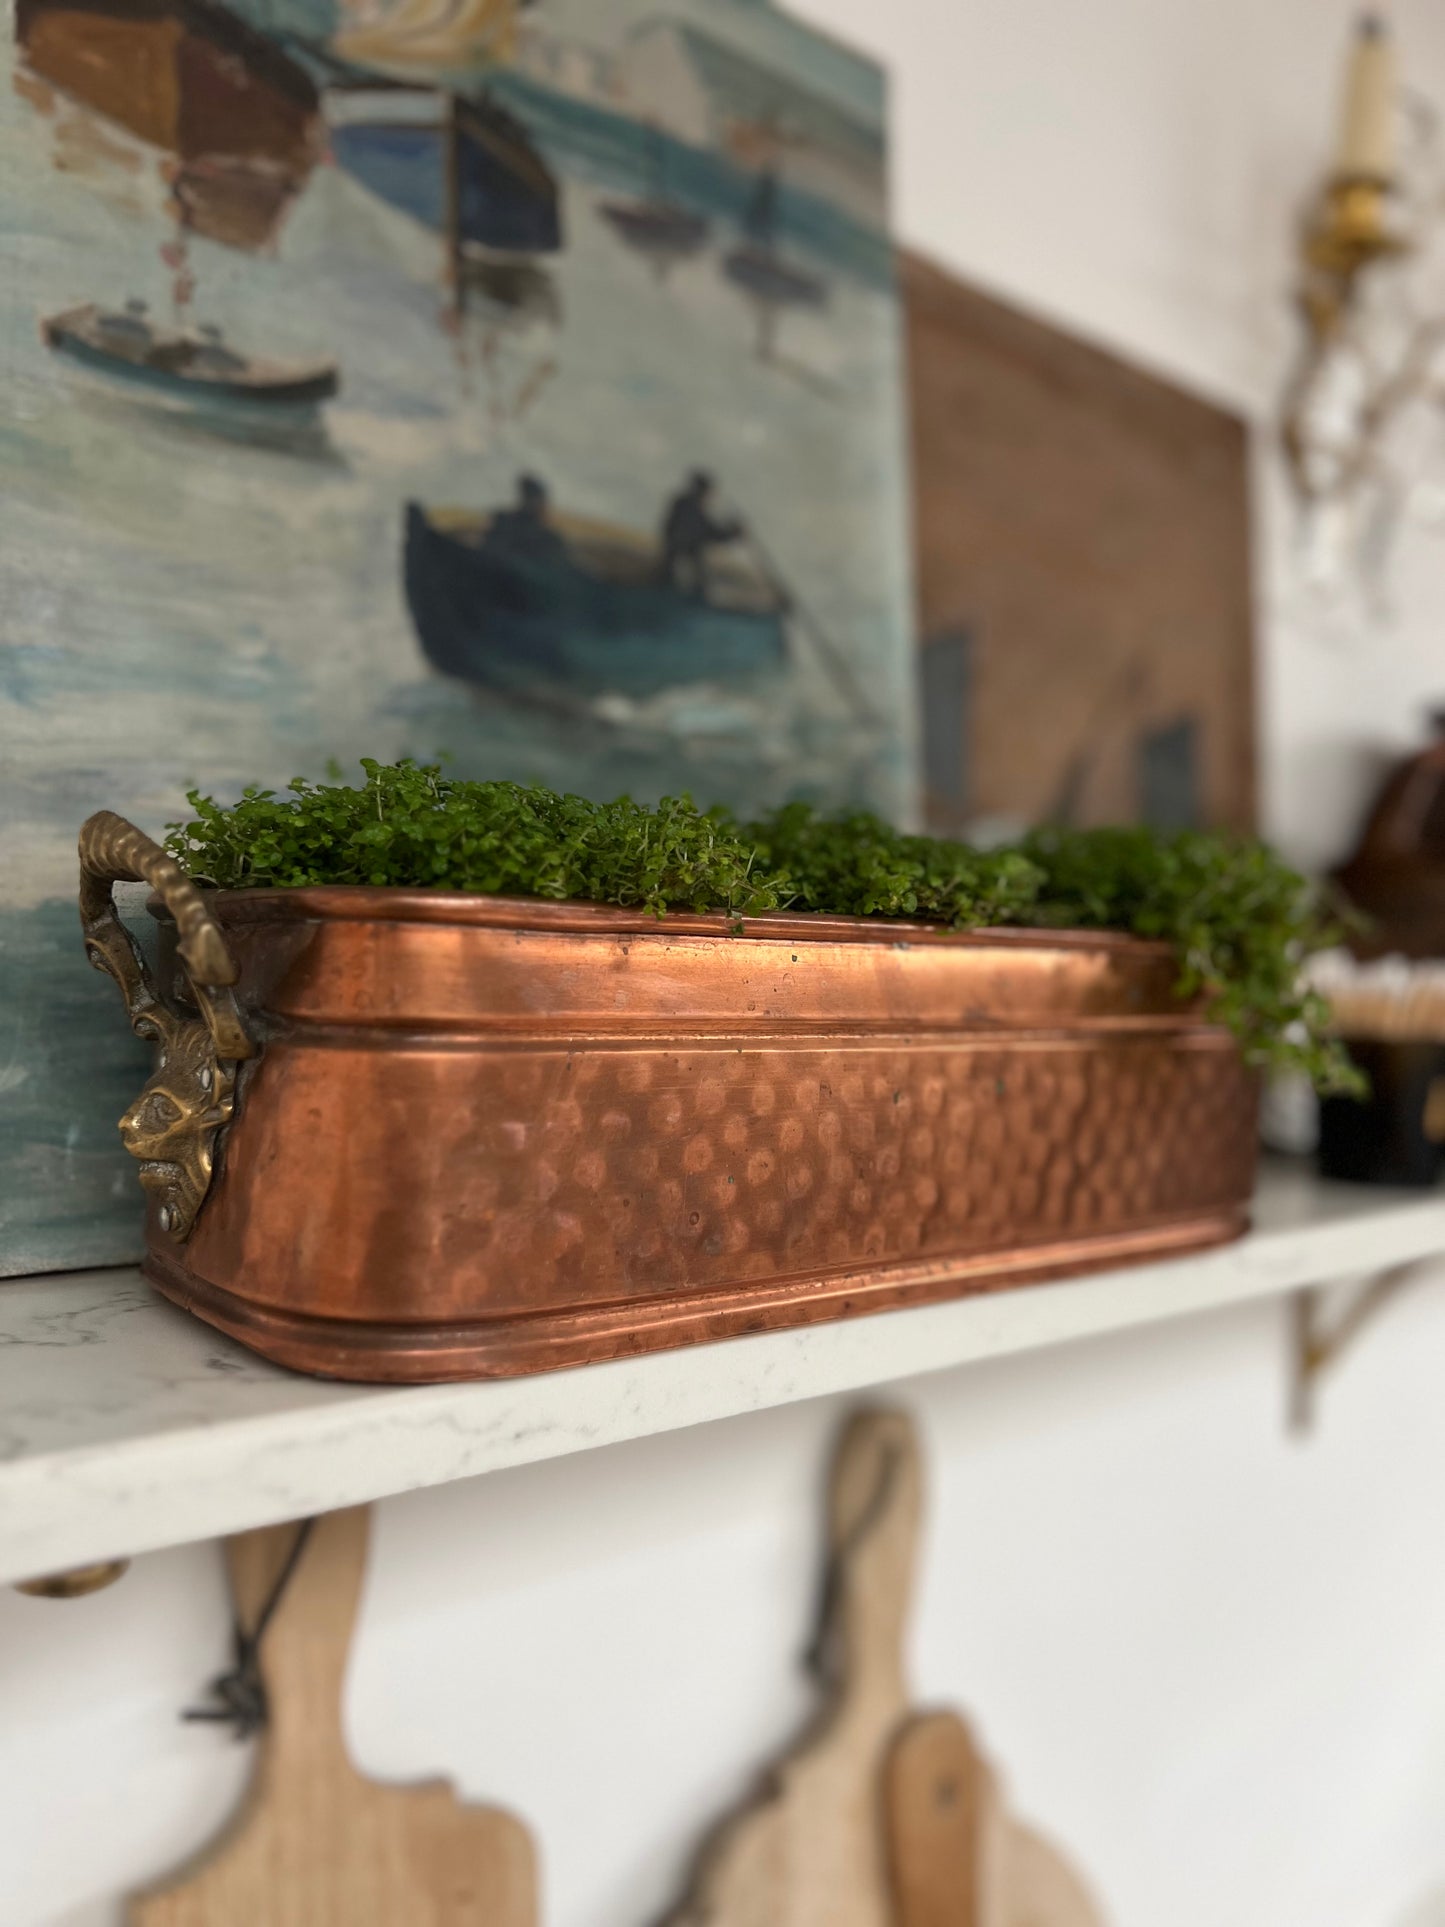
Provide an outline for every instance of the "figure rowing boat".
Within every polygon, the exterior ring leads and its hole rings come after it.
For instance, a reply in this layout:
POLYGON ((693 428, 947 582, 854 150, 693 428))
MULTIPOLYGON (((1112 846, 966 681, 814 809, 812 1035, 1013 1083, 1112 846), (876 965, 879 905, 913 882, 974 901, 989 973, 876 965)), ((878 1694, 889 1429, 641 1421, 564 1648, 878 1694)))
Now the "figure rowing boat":
POLYGON ((404 572, 406 597, 422 648, 432 666, 445 674, 514 694, 584 697, 618 693, 638 701, 689 683, 746 684, 779 672, 786 665, 788 605, 779 588, 741 557, 710 561, 704 592, 689 593, 665 579, 656 542, 636 531, 559 514, 548 519, 549 541, 514 550, 500 538, 499 516, 412 504, 406 510, 404 572))

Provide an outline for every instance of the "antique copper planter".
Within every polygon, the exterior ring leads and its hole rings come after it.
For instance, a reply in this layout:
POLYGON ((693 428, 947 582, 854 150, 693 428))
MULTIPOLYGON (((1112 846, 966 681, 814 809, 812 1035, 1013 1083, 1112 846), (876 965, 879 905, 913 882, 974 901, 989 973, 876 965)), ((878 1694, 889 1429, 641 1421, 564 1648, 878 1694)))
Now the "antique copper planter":
POLYGON ((136 1026, 164 1044, 163 1063, 122 1125, 150 1197, 147 1274, 163 1293, 272 1359, 331 1377, 410 1381, 515 1374, 1013 1285, 1206 1245, 1243 1231, 1255 1160, 1255 1081, 1227 1034, 1175 1000, 1170 950, 1120 935, 1010 931, 955 933, 909 924, 770 914, 732 930, 722 916, 640 914, 598 906, 355 887, 199 894, 138 830, 95 817, 84 831, 82 910, 91 957, 123 982, 136 1026), (162 891, 163 985, 152 990, 109 906, 110 878, 143 874, 162 891))

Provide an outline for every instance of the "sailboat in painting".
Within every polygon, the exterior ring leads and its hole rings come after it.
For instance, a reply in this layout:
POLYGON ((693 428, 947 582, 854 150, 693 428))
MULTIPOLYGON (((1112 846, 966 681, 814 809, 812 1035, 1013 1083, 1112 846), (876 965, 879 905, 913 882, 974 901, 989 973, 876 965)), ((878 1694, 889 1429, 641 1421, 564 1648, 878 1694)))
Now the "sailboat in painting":
POLYGON ((224 245, 258 252, 274 248, 283 220, 322 156, 319 88, 300 62, 213 0, 16 0, 15 31, 25 68, 63 96, 166 157, 172 214, 180 228, 224 245))
POLYGON ((389 0, 388 4, 354 11, 331 39, 330 52, 339 68, 327 100, 332 154, 340 167, 380 199, 448 238, 453 255, 466 248, 517 256, 550 253, 562 246, 558 186, 554 175, 521 123, 486 92, 480 81, 515 53, 519 0, 389 0))
POLYGON ((519 121, 491 98, 466 99, 440 88, 358 80, 338 82, 328 90, 327 109, 332 156, 343 170, 382 201, 452 241, 457 248, 521 255, 553 253, 562 244, 558 182, 519 121))
POLYGON ((820 307, 827 303, 827 283, 822 279, 786 259, 780 252, 777 241, 780 185, 776 170, 768 166, 759 173, 742 222, 748 238, 725 255, 723 266, 727 277, 765 308, 820 307))
POLYGON ((697 254, 707 243, 710 225, 706 217, 685 206, 669 192, 666 174, 666 146, 659 128, 649 128, 648 155, 649 188, 646 196, 628 199, 607 198, 598 203, 598 211, 623 241, 652 263, 661 277, 674 265, 697 254))

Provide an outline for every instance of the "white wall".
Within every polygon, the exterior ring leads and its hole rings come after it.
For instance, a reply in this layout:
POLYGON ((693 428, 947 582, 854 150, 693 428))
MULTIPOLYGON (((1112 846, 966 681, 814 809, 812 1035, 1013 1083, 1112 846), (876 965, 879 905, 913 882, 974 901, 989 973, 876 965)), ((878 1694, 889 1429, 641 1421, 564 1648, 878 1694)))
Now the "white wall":
MULTIPOLYGON (((1445 693, 1445 536, 1415 535, 1402 554, 1394 618, 1342 645, 1301 617, 1289 555, 1292 524, 1267 428, 1294 339, 1289 246, 1302 201, 1328 156, 1353 0, 889 0, 798 0, 797 10, 887 59, 893 67, 897 219, 903 238, 986 287, 1127 355, 1260 422, 1259 581, 1266 826, 1296 860, 1321 865, 1345 852, 1381 760, 1420 737, 1422 704, 1445 693)), ((1398 0, 1393 9, 1407 80, 1445 109, 1445 11, 1433 0, 1398 0)))
MULTIPOLYGON (((1260 1309, 917 1382, 897 1393, 924 1424, 934 1503, 913 1656, 920 1697, 969 1707, 1009 1772, 1018 1803, 1083 1860, 1117 1927, 1433 1927, 1445 1920, 1445 1399, 1445 1294, 1426 1288, 1393 1308, 1327 1389, 1319 1434, 1305 1445, 1284 1438, 1281 1314, 1260 1309)), ((807 1406, 385 1504, 349 1696, 348 1725, 360 1762, 379 1777, 449 1772, 468 1795, 513 1803, 537 1827, 546 1861, 547 1927, 639 1927, 668 1897, 694 1833, 801 1717, 808 1700, 795 1663, 812 1597, 818 1486, 839 1409, 807 1406)), ((1348 7, 1340 0, 803 0, 799 10, 889 57, 897 71, 898 201, 903 236, 966 274, 1265 421, 1289 345, 1287 237, 1293 204, 1321 156, 1348 7)), ((115 1895, 201 1840, 233 1799, 245 1757, 226 1740, 174 1717, 223 1658, 225 1631, 215 1548, 152 1556, 114 1591, 63 1607, 0 1594, 0 1922, 6 1927, 100 1927, 118 1919, 115 1895)), ((1445 546, 1410 545, 1397 624, 1350 650, 1327 646, 1291 616, 1283 507, 1261 442, 1263 668, 1270 824, 1299 855, 1328 856, 1347 839, 1370 752, 1411 735, 1418 702, 1445 686, 1445 546)), ((1445 104, 1445 14, 1415 0, 1398 12, 1416 76, 1445 104)))

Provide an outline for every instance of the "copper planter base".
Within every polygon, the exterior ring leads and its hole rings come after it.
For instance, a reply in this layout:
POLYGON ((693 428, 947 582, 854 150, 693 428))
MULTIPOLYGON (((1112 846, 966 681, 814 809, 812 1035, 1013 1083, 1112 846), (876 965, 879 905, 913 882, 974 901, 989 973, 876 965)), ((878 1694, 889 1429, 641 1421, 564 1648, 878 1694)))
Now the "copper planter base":
POLYGON ((355 1323, 273 1310, 203 1281, 154 1249, 141 1269, 163 1296, 274 1363, 318 1377, 357 1382, 423 1383, 521 1376, 773 1330, 801 1327, 890 1310, 976 1296, 1189 1253, 1232 1241, 1250 1228, 1247 1210, 1235 1208, 1116 1235, 993 1252, 950 1263, 892 1265, 825 1276, 775 1280, 767 1286, 714 1294, 429 1326, 355 1323))

